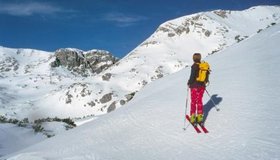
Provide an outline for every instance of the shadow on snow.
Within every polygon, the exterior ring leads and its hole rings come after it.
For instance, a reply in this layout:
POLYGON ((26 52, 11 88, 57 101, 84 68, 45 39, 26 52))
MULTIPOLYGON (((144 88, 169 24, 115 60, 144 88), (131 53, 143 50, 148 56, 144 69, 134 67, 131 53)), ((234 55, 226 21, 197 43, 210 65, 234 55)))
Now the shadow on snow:
POLYGON ((215 94, 211 96, 211 100, 210 98, 209 100, 204 106, 204 122, 206 121, 209 113, 211 109, 216 107, 216 109, 218 109, 218 105, 220 104, 223 99, 222 97, 218 97, 218 96, 219 95, 215 94))

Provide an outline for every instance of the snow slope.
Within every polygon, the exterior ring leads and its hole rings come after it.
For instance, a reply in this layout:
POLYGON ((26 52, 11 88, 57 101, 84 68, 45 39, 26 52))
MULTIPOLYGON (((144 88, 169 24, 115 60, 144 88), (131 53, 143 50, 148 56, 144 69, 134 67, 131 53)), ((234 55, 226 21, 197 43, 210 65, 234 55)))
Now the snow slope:
POLYGON ((23 128, 16 126, 18 125, 10 124, 0 124, 0 143, 1 141, 0 148, 0 157, 4 155, 10 154, 23 149, 27 147, 25 146, 30 146, 39 142, 43 141, 47 137, 42 134, 38 133, 39 134, 35 134, 33 129, 23 128))
POLYGON ((280 159, 280 128, 278 124, 280 111, 278 106, 279 88, 279 72, 276 68, 280 59, 278 47, 280 40, 280 25, 275 25, 258 34, 205 59, 212 65, 211 84, 208 89, 221 111, 216 112, 206 93, 204 97, 206 120, 206 125, 210 132, 209 134, 197 134, 191 126, 187 127, 186 131, 183 130, 183 121, 187 91, 186 84, 190 70, 187 68, 152 83, 136 94, 135 98, 123 107, 100 118, 59 135, 21 151, 8 156, 8 160, 41 160, 52 159, 68 160, 72 159, 79 160, 140 160, 147 159, 151 160, 170 159, 182 160, 189 159, 212 159, 227 160, 236 159, 253 160, 257 159, 270 160, 280 159))

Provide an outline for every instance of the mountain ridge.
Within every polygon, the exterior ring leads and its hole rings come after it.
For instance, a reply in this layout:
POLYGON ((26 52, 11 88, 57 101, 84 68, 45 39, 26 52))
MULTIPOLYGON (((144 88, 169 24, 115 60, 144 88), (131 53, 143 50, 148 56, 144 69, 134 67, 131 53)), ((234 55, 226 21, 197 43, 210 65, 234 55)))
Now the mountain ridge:
MULTIPOLYGON (((61 66, 57 67, 50 67, 50 64, 57 58, 54 53, 46 52, 51 54, 37 61, 26 61, 31 64, 25 64, 20 68, 21 76, 12 70, 17 68, 12 59, 6 66, 11 64, 9 72, 1 72, 1 76, 3 80, 1 99, 1 110, 7 117, 27 118, 34 119, 43 117, 80 118, 88 116, 97 116, 114 110, 122 106, 130 100, 136 92, 140 90, 147 84, 165 76, 181 70, 192 63, 191 55, 195 52, 201 52, 204 57, 220 51, 230 46, 238 43, 280 22, 280 7, 276 6, 258 6, 242 11, 225 11, 219 10, 194 14, 177 18, 161 24, 155 32, 126 56, 114 63, 110 62, 110 66, 93 76, 89 71, 84 76, 79 73, 82 69, 78 66, 78 72, 73 71, 61 66)), ((25 51, 21 50, 25 54, 31 54, 32 50, 25 51)), ((7 60, 0 60, 2 67, 7 60)), ((2 46, 1 56, 5 52, 2 46)), ((7 48, 8 52, 13 52, 7 48)), ((16 54, 16 49, 12 54, 16 54)), ((78 52, 85 52, 80 50, 78 52)))

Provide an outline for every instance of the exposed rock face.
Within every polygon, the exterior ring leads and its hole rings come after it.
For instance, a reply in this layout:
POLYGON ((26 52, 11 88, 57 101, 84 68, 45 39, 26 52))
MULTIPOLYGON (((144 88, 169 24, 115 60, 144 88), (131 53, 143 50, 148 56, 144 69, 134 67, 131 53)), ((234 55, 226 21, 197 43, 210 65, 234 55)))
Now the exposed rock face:
MULTIPOLYGON (((200 33, 204 33, 202 34, 206 37, 210 37, 212 31, 207 30, 207 28, 203 22, 209 20, 209 19, 210 18, 203 14, 198 14, 198 15, 190 17, 186 17, 182 22, 181 24, 177 24, 169 22, 166 23, 162 25, 158 28, 156 32, 160 32, 167 33, 168 38, 169 37, 180 36, 186 34, 191 34, 195 32, 200 33)), ((221 15, 226 15, 226 12, 221 12, 221 15)))
POLYGON ((70 70, 80 74, 83 76, 87 76, 90 74, 88 73, 93 73, 97 74, 105 70, 118 61, 119 60, 107 51, 101 50, 92 50, 85 52, 81 50, 75 49, 71 49, 68 48, 64 49, 60 49, 55 52, 56 60, 50 64, 53 67, 63 66, 66 67, 70 70))
POLYGON ((223 18, 227 18, 228 16, 226 15, 231 13, 231 11, 219 10, 215 11, 213 11, 215 14, 223 18))
POLYGON ((116 102, 113 102, 107 109, 107 113, 108 113, 115 110, 116 108, 116 102))
POLYGON ((101 103, 105 103, 109 102, 112 98, 113 93, 107 93, 109 94, 105 94, 100 100, 101 103))
POLYGON ((136 92, 133 92, 124 96, 127 98, 127 102, 131 100, 134 96, 136 92))
POLYGON ((0 59, 0 72, 7 72, 11 70, 17 71, 16 70, 18 69, 19 65, 17 61, 14 57, 7 57, 1 61, 0 59))
POLYGON ((106 73, 106 74, 102 76, 102 79, 105 81, 109 81, 112 75, 111 73, 106 73))

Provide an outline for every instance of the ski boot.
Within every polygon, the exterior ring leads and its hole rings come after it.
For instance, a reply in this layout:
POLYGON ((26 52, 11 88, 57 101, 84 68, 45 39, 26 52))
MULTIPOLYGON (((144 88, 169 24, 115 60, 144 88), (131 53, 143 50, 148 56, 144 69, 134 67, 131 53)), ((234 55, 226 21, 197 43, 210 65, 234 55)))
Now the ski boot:
POLYGON ((197 117, 197 123, 201 124, 199 125, 204 125, 203 121, 204 119, 204 115, 202 114, 198 114, 197 117))
POLYGON ((198 125, 196 123, 196 115, 194 114, 192 114, 190 118, 190 124, 191 122, 194 126, 198 125))

